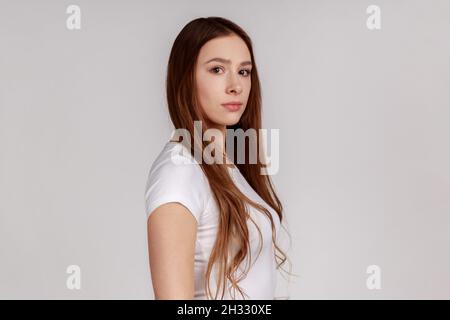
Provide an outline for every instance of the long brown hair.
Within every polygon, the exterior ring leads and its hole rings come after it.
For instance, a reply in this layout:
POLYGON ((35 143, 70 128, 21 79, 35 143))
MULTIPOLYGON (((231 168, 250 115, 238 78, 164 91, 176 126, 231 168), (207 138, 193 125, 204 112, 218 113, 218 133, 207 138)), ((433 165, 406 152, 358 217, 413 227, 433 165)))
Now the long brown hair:
MULTIPOLYGON (((251 40, 244 30, 234 23, 221 17, 196 18, 190 22, 183 28, 174 41, 169 57, 166 84, 168 107, 171 119, 175 129, 187 129, 194 140, 194 120, 200 120, 203 126, 201 134, 209 128, 209 121, 203 113, 198 103, 195 79, 195 68, 199 52, 203 45, 213 38, 231 35, 237 35, 245 42, 250 52, 252 61, 251 86, 247 106, 238 123, 226 128, 233 129, 255 129, 258 141, 260 141, 261 116, 261 90, 254 57, 251 40)), ((209 283, 213 266, 217 263, 219 267, 219 280, 214 300, 222 286, 222 299, 225 293, 226 279, 230 282, 232 287, 240 292, 245 300, 244 293, 237 283, 246 275, 245 271, 240 278, 235 278, 235 272, 246 257, 251 257, 247 219, 253 220, 249 214, 246 204, 253 206, 265 214, 270 220, 272 228, 272 240, 274 244, 278 270, 286 262, 287 256, 276 244, 275 225, 269 210, 245 196, 234 183, 228 171, 225 166, 216 164, 207 164, 202 161, 200 165, 209 182, 210 187, 220 210, 218 232, 216 240, 210 256, 205 276, 205 288, 207 296, 212 298, 211 289, 209 283), (234 256, 229 257, 229 250, 232 242, 237 244, 237 249, 234 256)), ((248 183, 259 195, 263 200, 275 210, 281 222, 283 221, 283 208, 268 175, 260 175, 261 169, 266 166, 258 158, 256 164, 245 163, 236 165, 236 153, 230 157, 248 183)), ((194 148, 204 148, 208 145, 200 136, 201 146, 191 143, 191 152, 194 156, 194 148)), ((249 155, 249 145, 245 142, 245 155, 247 160, 249 155)), ((262 239, 260 230, 256 224, 260 238, 260 248, 258 256, 262 248, 262 239)), ((252 264, 248 263, 249 269, 252 264)))

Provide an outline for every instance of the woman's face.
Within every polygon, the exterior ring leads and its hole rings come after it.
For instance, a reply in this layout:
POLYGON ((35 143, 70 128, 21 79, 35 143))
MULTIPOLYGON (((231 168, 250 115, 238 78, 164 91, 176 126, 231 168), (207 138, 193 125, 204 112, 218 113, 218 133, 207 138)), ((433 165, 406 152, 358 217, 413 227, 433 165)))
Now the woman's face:
POLYGON ((199 53, 196 66, 195 75, 197 89, 197 93, 200 105, 204 113, 213 126, 219 129, 224 130, 227 126, 236 124, 240 119, 246 107, 251 87, 251 58, 250 53, 244 41, 239 37, 235 35, 231 35, 212 39, 203 45, 199 53), (236 110, 232 107, 227 107, 222 105, 231 102, 239 102, 243 104, 236 110))

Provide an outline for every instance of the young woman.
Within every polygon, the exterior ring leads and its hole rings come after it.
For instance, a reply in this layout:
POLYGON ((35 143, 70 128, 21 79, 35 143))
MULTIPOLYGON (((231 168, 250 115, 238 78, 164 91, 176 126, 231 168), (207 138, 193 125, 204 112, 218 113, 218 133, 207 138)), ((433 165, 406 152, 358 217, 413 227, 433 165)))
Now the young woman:
MULTIPOLYGON (((268 175, 261 175, 264 165, 259 158, 256 163, 235 163, 236 153, 226 154, 227 139, 215 141, 218 148, 214 151, 222 154, 229 165, 221 163, 209 164, 194 157, 196 148, 205 148, 209 145, 201 136, 197 142, 186 144, 171 140, 167 142, 151 167, 147 182, 145 196, 147 217, 149 258, 152 282, 156 299, 274 299, 277 269, 288 259, 276 243, 283 217, 282 208, 268 175), (181 149, 185 151, 181 156, 173 157, 174 151, 181 149)), ((169 113, 175 129, 185 129, 192 140, 196 138, 195 121, 201 121, 201 134, 210 129, 226 134, 226 129, 255 129, 258 137, 261 126, 261 98, 260 85, 250 38, 241 28, 229 20, 218 17, 196 19, 188 23, 175 39, 170 55, 166 82, 169 113)), ((249 156, 249 146, 246 142, 244 153, 249 156)))

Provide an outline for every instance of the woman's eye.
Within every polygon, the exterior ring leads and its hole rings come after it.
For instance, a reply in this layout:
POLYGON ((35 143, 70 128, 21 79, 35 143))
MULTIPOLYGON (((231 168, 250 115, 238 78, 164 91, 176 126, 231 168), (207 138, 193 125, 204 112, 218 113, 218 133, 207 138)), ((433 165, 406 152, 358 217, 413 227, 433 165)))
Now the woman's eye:
POLYGON ((248 73, 245 75, 246 77, 250 75, 251 74, 251 70, 247 69, 243 69, 245 70, 240 70, 248 73))
POLYGON ((215 70, 219 70, 222 68, 218 67, 215 67, 210 70, 213 71, 213 73, 218 73, 216 72, 215 71, 215 70))

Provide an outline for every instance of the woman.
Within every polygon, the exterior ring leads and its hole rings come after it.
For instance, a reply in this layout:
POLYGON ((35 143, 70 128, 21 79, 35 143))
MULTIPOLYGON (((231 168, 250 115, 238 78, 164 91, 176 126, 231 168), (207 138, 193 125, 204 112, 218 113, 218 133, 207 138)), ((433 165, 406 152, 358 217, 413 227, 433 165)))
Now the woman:
MULTIPOLYGON (((204 138, 197 140, 199 132, 194 127, 196 120, 201 122, 201 134, 208 130, 214 130, 226 136, 226 130, 255 128, 258 139, 261 126, 261 99, 260 86, 250 38, 241 28, 229 20, 219 17, 197 18, 186 25, 175 40, 170 55, 166 82, 169 113, 175 129, 183 129, 190 136, 180 144, 178 139, 167 142, 152 166, 149 174, 145 193, 147 216, 149 259, 155 299, 274 299, 276 280, 276 269, 286 261, 286 256, 275 243, 283 217, 282 207, 268 176, 260 173, 264 165, 260 159, 255 163, 233 163, 237 153, 226 155, 228 143, 225 139, 216 140, 214 155, 221 154, 229 165, 221 163, 212 163, 194 158, 197 150, 204 150, 208 145, 204 138), (185 150, 182 156, 174 157, 174 150, 185 150)), ((249 156, 248 142, 243 152, 249 156)))

